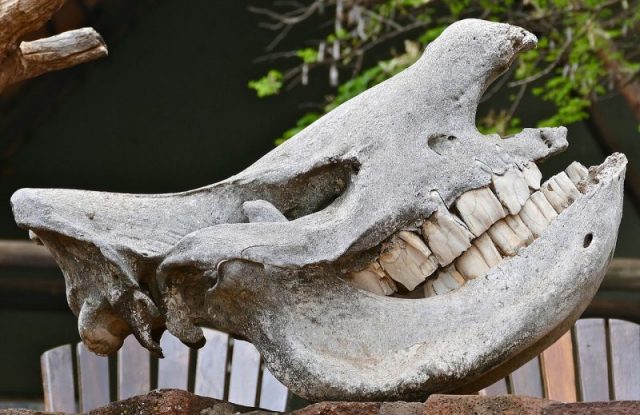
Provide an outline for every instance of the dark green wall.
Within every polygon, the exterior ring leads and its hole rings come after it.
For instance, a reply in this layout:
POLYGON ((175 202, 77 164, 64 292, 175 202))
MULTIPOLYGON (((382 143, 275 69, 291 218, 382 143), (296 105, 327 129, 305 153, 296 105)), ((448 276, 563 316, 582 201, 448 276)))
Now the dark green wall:
MULTIPOLYGON (((0 238, 18 238, 26 235, 13 224, 8 203, 11 193, 21 187, 64 187, 129 192, 172 192, 209 184, 237 172, 272 148, 273 139, 293 123, 304 111, 298 104, 321 99, 321 88, 303 89, 266 100, 259 100, 246 88, 247 81, 261 75, 267 67, 252 63, 274 34, 257 28, 258 19, 246 11, 247 1, 218 1, 193 0, 186 2, 158 1, 121 39, 110 44, 110 56, 85 68, 68 70, 80 79, 55 108, 28 135, 13 157, 0 184, 0 233, 0 238)), ((39 376, 39 354, 48 348, 77 340, 76 320, 64 306, 62 293, 43 298, 35 295, 9 296, 5 293, 0 313, 0 330, 4 339, 0 344, 0 396, 38 396, 41 392, 39 376)), ((599 163, 604 155, 583 124, 570 127, 571 150, 548 163, 543 170, 555 173, 575 158, 587 164, 599 163)), ((618 253, 635 257, 640 223, 633 207, 627 204, 618 253)), ((605 108, 618 127, 620 136, 630 138, 636 128, 628 126, 628 114, 605 108), (624 117, 625 125, 615 117, 624 117)), ((37 94, 26 93, 15 103, 26 111, 43 98, 37 94)), ((528 103, 531 119, 546 110, 537 103, 528 103)), ((626 140, 630 154, 638 152, 637 133, 633 140, 626 140)), ((0 278, 15 277, 18 273, 2 272, 0 278)), ((51 278, 61 278, 58 273, 44 273, 51 278)))

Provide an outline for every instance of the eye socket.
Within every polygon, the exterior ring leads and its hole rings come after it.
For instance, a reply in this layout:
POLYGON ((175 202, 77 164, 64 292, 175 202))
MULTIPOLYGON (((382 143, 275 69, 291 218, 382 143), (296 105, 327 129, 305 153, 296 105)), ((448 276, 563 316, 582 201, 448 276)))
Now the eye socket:
POLYGON ((588 233, 584 238, 583 245, 584 248, 588 248, 592 242, 593 240, 593 235, 592 233, 588 233))

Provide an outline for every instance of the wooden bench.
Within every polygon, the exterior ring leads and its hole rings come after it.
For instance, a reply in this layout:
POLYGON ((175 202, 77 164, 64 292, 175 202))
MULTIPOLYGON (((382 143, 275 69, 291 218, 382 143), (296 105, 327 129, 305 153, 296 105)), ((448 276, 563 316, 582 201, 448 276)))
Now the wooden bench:
MULTIPOLYGON (((108 358, 95 356, 81 344, 77 344, 76 353, 78 409, 76 406, 76 391, 73 367, 74 363, 71 345, 62 346, 43 353, 41 361, 45 395, 45 410, 66 412, 87 411, 108 404, 112 399, 123 399, 148 392, 152 387, 191 390, 198 395, 207 396, 246 406, 281 411, 287 410, 288 394, 286 387, 276 380, 262 364, 258 351, 248 342, 233 339, 221 332, 205 328, 206 346, 198 351, 189 349, 168 333, 163 336, 161 343, 166 357, 158 360, 157 383, 151 384, 150 355, 130 335, 117 357, 117 394, 111 394, 110 387, 108 358), (192 387, 190 381, 190 359, 196 359, 192 387)), ((565 402, 621 400, 640 400, 640 325, 617 319, 589 319, 579 320, 574 328, 541 354, 503 379, 478 392, 483 395, 514 394, 541 397, 565 402)))
POLYGON ((514 394, 541 397, 566 402, 586 401, 584 402, 616 400, 640 400, 640 325, 623 320, 611 319, 588 318, 579 320, 574 327, 540 355, 499 381, 479 393, 486 395, 514 394))
POLYGON ((285 411, 288 400, 288 391, 262 364, 260 354, 252 344, 245 341, 234 339, 224 333, 209 329, 204 329, 207 344, 200 350, 191 350, 167 332, 162 336, 161 345, 165 355, 165 359, 152 359, 147 350, 141 347, 133 336, 129 336, 118 354, 110 359, 115 360, 115 379, 110 378, 109 358, 94 355, 81 343, 77 344, 74 351, 72 345, 64 345, 45 352, 41 357, 41 363, 46 411, 73 412, 86 412, 105 405, 115 399, 119 400, 149 392, 153 388, 170 388, 190 390, 197 394, 227 401, 241 405, 277 411, 285 411))

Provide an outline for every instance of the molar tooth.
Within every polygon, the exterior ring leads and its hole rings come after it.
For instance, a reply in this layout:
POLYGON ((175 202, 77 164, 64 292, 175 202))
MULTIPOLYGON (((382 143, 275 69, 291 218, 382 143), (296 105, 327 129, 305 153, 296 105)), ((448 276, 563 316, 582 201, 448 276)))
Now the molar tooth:
POLYGON ((427 256, 400 238, 394 237, 390 242, 385 245, 379 259, 379 263, 387 274, 394 280, 405 286, 408 290, 412 291, 416 286, 420 284, 437 269, 436 264, 427 256))
POLYGON ((448 289, 454 290, 460 287, 466 283, 466 281, 462 275, 457 270, 454 265, 452 265, 446 269, 437 274, 436 280, 441 280, 448 289))
POLYGON ((405 248, 407 253, 413 262, 415 262, 418 266, 425 278, 436 272, 438 266, 437 261, 428 247, 419 236, 412 232, 402 231, 397 235, 407 244, 405 248))
POLYGON ((451 289, 444 284, 444 282, 437 278, 433 281, 432 286, 434 291, 436 295, 443 295, 453 290, 451 289))
POLYGON ((552 206, 557 213, 561 213, 569 204, 569 200, 568 196, 562 189, 556 181, 554 177, 552 177, 544 183, 541 190, 547 200, 552 206))
POLYGON ((360 271, 350 273, 351 282, 354 286, 373 293, 386 296, 395 293, 397 289, 396 285, 392 279, 387 276, 376 260, 366 268, 360 271))
POLYGON ((424 289, 425 297, 430 297, 435 296, 437 295, 434 290, 433 287, 433 282, 434 281, 430 280, 426 282, 424 289))
POLYGON ((534 237, 530 229, 529 229, 518 215, 506 216, 505 221, 518 237, 524 240, 527 245, 533 241, 534 237))
POLYGON ((541 235, 548 225, 550 221, 546 219, 545 215, 541 211, 531 197, 523 207, 521 211, 518 215, 529 229, 530 229, 535 238, 541 235))
POLYGON ((488 233, 493 241, 503 254, 510 256, 516 255, 519 249, 525 246, 525 241, 519 237, 509 226, 504 220, 500 220, 493 225, 488 231, 488 233))
POLYGON ((492 180, 495 191, 498 198, 505 208, 512 214, 517 214, 530 195, 529 188, 522 172, 515 168, 508 168, 503 175, 493 175, 492 180))
POLYGON ((522 171, 525 179, 529 187, 534 190, 540 190, 540 183, 542 178, 542 174, 535 163, 529 161, 524 167, 522 171))
POLYGON ((474 240, 473 244, 478 250, 481 254, 484 260, 490 268, 496 266, 502 261, 502 257, 495 245, 487 233, 483 235, 474 240))
POLYGON ((569 178, 576 186, 582 181, 588 178, 588 170, 585 166, 578 162, 574 160, 565 170, 565 172, 569 178))
POLYGON ((494 223, 506 216, 506 213, 497 198, 489 188, 482 188, 469 191, 460 196, 456 202, 456 207, 464 221, 474 235, 479 236, 487 230, 494 223))
POLYGON ((480 251, 476 246, 472 245, 466 252, 455 261, 456 269, 462 274, 465 279, 474 279, 486 275, 489 270, 489 266, 483 257, 480 251))
POLYGON ((531 199, 536 205, 540 210, 540 211, 545 217, 549 223, 556 218, 558 214, 552 205, 549 201, 541 191, 537 191, 531 195, 531 199))
POLYGON ((439 264, 445 266, 449 264, 456 258, 471 246, 470 242, 474 237, 461 222, 454 216, 446 212, 437 211, 423 224, 422 231, 424 236, 430 248, 433 252, 439 264))
POLYGON ((569 199, 569 204, 570 204, 581 196, 581 194, 575 185, 568 176, 565 172, 561 172, 553 176, 556 182, 564 192, 568 195, 569 199))

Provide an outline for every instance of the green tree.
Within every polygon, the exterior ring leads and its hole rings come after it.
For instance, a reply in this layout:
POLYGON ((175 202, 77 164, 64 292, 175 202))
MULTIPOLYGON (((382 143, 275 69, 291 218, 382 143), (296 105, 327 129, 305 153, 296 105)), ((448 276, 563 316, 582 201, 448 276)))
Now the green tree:
POLYGON ((525 94, 532 94, 552 104, 556 111, 548 118, 539 120, 539 126, 565 125, 587 118, 590 106, 596 101, 612 94, 621 93, 640 122, 640 30, 640 5, 638 1, 616 0, 526 0, 522 1, 456 0, 314 0, 305 4, 286 2, 276 10, 252 7, 252 11, 266 17, 268 26, 278 32, 269 48, 274 50, 282 38, 295 26, 319 20, 330 28, 321 40, 299 39, 300 49, 268 54, 277 68, 249 84, 261 98, 280 93, 284 88, 308 84, 310 71, 326 71, 334 89, 325 101, 323 111, 307 113, 275 142, 286 140, 327 112, 354 96, 394 75, 413 63, 420 56, 422 49, 454 21, 471 17, 511 23, 528 29, 539 37, 538 47, 521 55, 512 67, 487 93, 488 98, 504 87, 509 90, 507 104, 502 107, 491 107, 478 121, 480 130, 506 135, 518 129, 520 122, 516 112, 525 94), (383 58, 368 66, 363 63, 374 50, 383 58), (398 53, 396 46, 403 41, 405 47, 398 53), (340 82, 345 73, 348 78, 340 82))

